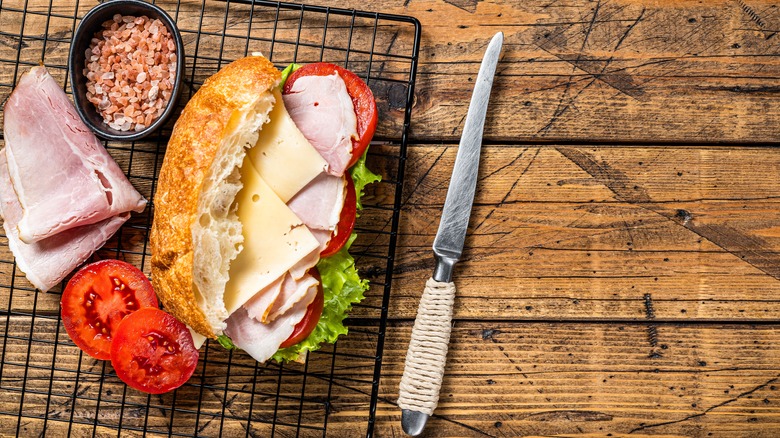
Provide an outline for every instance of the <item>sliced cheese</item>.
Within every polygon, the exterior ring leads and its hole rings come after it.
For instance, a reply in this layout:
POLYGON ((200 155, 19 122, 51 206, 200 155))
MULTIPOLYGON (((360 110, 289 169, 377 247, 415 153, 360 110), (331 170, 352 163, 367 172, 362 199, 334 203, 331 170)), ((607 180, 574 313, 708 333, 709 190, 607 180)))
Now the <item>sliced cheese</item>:
POLYGON ((188 325, 187 328, 191 334, 193 341, 194 346, 196 350, 199 350, 205 342, 206 341, 206 337, 197 332, 190 327, 188 325))
POLYGON ((242 250, 230 265, 229 278, 225 291, 224 300, 228 313, 232 314, 258 292, 279 278, 304 257, 319 246, 317 239, 263 179, 247 157, 241 167, 241 177, 243 187, 236 197, 238 217, 242 224, 244 241, 242 250))
POLYGON ((269 115, 270 121, 262 127, 259 138, 255 146, 248 150, 248 156, 261 176, 270 186, 273 191, 286 203, 313 179, 327 168, 327 163, 308 141, 299 130, 285 108, 280 91, 276 90, 274 94, 276 101, 274 108, 269 115))

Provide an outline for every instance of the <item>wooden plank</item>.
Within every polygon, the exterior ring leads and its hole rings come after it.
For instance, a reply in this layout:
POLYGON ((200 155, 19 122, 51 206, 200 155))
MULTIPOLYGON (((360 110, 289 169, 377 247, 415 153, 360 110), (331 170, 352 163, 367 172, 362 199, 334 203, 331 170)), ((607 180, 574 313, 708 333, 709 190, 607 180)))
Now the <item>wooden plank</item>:
MULTIPOLYGON (((447 369, 438 409, 428 426, 438 436, 602 436, 632 434, 640 436, 774 436, 780 432, 780 416, 777 409, 780 372, 776 362, 778 326, 681 325, 583 324, 488 322, 456 322, 450 347, 447 369)), ((377 422, 377 436, 401 436, 399 412, 394 404, 411 327, 405 323, 392 329, 386 345, 380 405, 377 422)))
MULTIPOLYGON (((780 374, 777 363, 780 325, 735 325, 580 323, 455 322, 448 365, 439 407, 429 426, 440 436, 513 436, 567 434, 625 434, 675 436, 738 436, 773 436, 780 432, 780 416, 777 409, 780 374)), ((122 414, 122 425, 160 431, 170 426, 172 395, 152 397, 147 421, 146 397, 131 390, 124 392, 126 407, 119 410, 124 386, 109 374, 101 388, 97 385, 102 369, 100 363, 83 358, 74 418, 87 424, 74 427, 90 434, 96 411, 107 436, 122 414)), ((370 358, 337 359, 328 422, 328 436, 354 436, 363 434, 369 399, 359 380, 371 381, 370 358)), ((375 436, 400 436, 399 412, 394 404, 412 323, 392 324, 386 339, 375 436)), ((205 380, 212 386, 200 397, 196 386, 188 386, 177 392, 173 433, 192 433, 196 418, 192 411, 201 397, 203 434, 217 435, 220 421, 210 415, 221 412, 226 369, 212 368, 205 380)), ((248 414, 253 374, 250 360, 234 354, 235 367, 231 368, 223 434, 245 434, 245 418, 248 414)), ((48 424, 59 431, 72 410, 73 373, 67 371, 79 363, 75 347, 58 347, 54 389, 50 402, 48 424)), ((257 375, 252 413, 254 436, 267 436, 274 411, 277 375, 273 366, 257 375)), ((0 412, 14 412, 19 410, 19 377, 24 368, 13 364, 26 359, 27 340, 7 346, 0 396, 0 412)), ((303 422, 312 426, 321 425, 324 409, 318 394, 327 394, 328 356, 317 356, 309 364, 306 394, 313 398, 304 404, 303 422)), ((301 378, 286 373, 276 419, 294 426, 277 426, 279 436, 296 436, 301 378)), ((43 415, 48 397, 30 393, 38 388, 48 388, 51 371, 29 368, 24 407, 26 415, 43 415)), ((347 337, 337 351, 370 356, 374 344, 369 337, 356 332, 347 337)), ((29 364, 50 367, 52 350, 36 341, 29 364)), ((3 415, 0 427, 2 435, 15 432, 16 419, 3 415)), ((22 422, 30 433, 40 433, 43 422, 25 417, 22 422)), ((25 322, 16 318, 11 326, 11 335, 26 337, 25 322)), ((218 363, 227 356, 210 349, 209 360, 218 363)), ((302 429, 302 436, 316 436, 316 431, 302 429)))
MULTIPOLYGON (((499 30, 506 34, 505 51, 499 68, 486 128, 486 137, 495 141, 524 140, 581 140, 667 142, 709 142, 713 141, 776 142, 775 128, 778 120, 770 109, 780 82, 775 31, 780 20, 780 13, 771 1, 733 2, 644 2, 632 0, 588 2, 577 0, 563 2, 531 1, 520 4, 509 1, 472 2, 467 1, 421 0, 406 2, 384 1, 370 6, 379 11, 415 16, 422 23, 423 37, 412 128, 413 138, 420 142, 457 140, 464 119, 473 79, 487 41, 499 30)), ((400 89, 379 83, 375 89, 380 105, 380 136, 390 136, 401 127, 402 114, 393 110, 400 89)), ((407 54, 411 45, 409 37, 376 41, 376 50, 407 54)), ((351 1, 339 3, 344 7, 367 8, 363 2, 351 1)), ((401 73, 404 66, 382 65, 382 69, 401 73)), ((286 20, 280 25, 284 29, 296 25, 295 20, 286 20)), ((216 20, 220 17, 218 8, 213 12, 216 20)))
MULTIPOLYGON (((555 2, 449 2, 440 0, 406 2, 384 1, 370 6, 378 10, 419 17, 424 29, 418 82, 416 86, 412 138, 420 142, 458 139, 477 66, 488 39, 499 29, 506 33, 506 47, 496 81, 485 137, 494 141, 535 140, 595 140, 629 142, 777 142, 778 115, 771 108, 780 83, 780 65, 775 31, 780 23, 780 13, 770 1, 736 2, 642 2, 635 0, 606 1, 593 4, 583 1, 555 2)), ((282 11, 275 35, 280 42, 271 47, 270 40, 274 35, 275 10, 261 9, 251 20, 248 7, 234 3, 226 16, 223 2, 207 2, 201 14, 201 2, 185 1, 177 9, 171 1, 162 4, 179 17, 188 53, 199 56, 196 83, 216 71, 219 51, 229 60, 255 50, 274 55, 276 63, 324 60, 346 62, 350 20, 331 15, 326 33, 324 18, 313 13, 304 16, 302 32, 298 33, 299 11, 282 11), (194 43, 198 26, 215 35, 202 35, 199 45, 194 43), (253 37, 248 47, 244 38, 247 34, 253 37), (304 42, 297 52, 293 43, 304 42), (321 50, 323 38, 329 49, 321 50)), ((357 19, 351 44, 350 67, 364 73, 371 59, 372 84, 380 107, 379 137, 398 139, 403 123, 403 109, 410 62, 399 57, 411 54, 412 26, 380 22, 376 39, 372 20, 357 19)), ((0 11, 0 22, 9 34, 25 32, 24 49, 17 53, 17 40, 11 37, 0 48, 0 59, 19 59, 34 65, 43 55, 42 29, 47 25, 42 16, 29 14, 21 30, 21 12, 0 11)), ((65 15, 48 23, 54 39, 45 47, 47 62, 63 66, 75 10, 71 3, 56 1, 51 12, 65 15)), ((50 2, 33 0, 28 5, 29 11, 46 12, 50 2)), ((9 63, 3 67, 2 82, 12 81, 13 69, 9 63)), ((4 8, 23 8, 24 1, 4 1, 4 8)), ((339 6, 365 8, 361 2, 345 2, 339 6)), ((90 4, 80 3, 78 14, 82 16, 90 4)), ((2 97, 11 89, 0 90, 2 97)))
MULTIPOLYGON (((762 176, 780 169, 780 157, 773 148, 747 148, 737 153, 722 147, 669 147, 657 148, 578 146, 529 146, 521 149, 502 145, 486 147, 472 224, 457 278, 459 288, 457 318, 542 319, 645 319, 650 305, 659 320, 724 320, 741 321, 776 320, 780 314, 780 300, 777 296, 780 261, 780 202, 774 194, 780 192, 780 181, 762 176)), ((418 146, 410 147, 390 312, 392 318, 413 319, 423 284, 434 266, 430 251, 456 150, 447 146, 418 146)), ((359 270, 374 283, 365 304, 381 306, 389 235, 364 231, 390 232, 390 211, 368 207, 357 221, 362 233, 354 248, 359 270)), ((55 294, 35 295, 17 269, 14 278, 15 290, 10 307, 13 311, 57 313, 59 297, 55 294)), ((368 163, 389 181, 396 179, 397 145, 376 145, 368 163)), ((149 264, 143 248, 144 230, 125 228, 121 256, 136 265, 149 264)), ((394 185, 386 183, 367 188, 366 203, 385 208, 392 207, 394 185)), ((11 284, 12 264, 0 262, 0 289, 11 284)), ((355 317, 378 317, 378 310, 366 307, 356 310, 355 317)), ((99 253, 101 257, 116 257, 115 240, 99 253)), ((9 294, 0 294, 0 308, 9 309, 9 294)), ((4 249, 0 260, 11 262, 12 256, 4 249)), ((143 214, 135 219, 137 225, 146 224, 143 214)), ((135 172, 145 173, 143 160, 135 172)))
POLYGON ((775 118, 769 109, 780 80, 775 31, 780 20, 780 11, 769 1, 733 2, 720 1, 708 2, 574 1, 560 2, 464 2, 431 0, 409 2, 402 11, 417 16, 423 24, 424 42, 413 133, 416 139, 456 139, 463 125, 468 97, 481 55, 490 37, 499 30, 506 34, 506 48, 499 68, 486 129, 486 137, 499 141, 523 139, 694 142, 728 141, 751 142, 777 141, 775 118))
MULTIPOLYGON (((503 146, 486 146, 472 223, 456 281, 459 286, 457 317, 466 319, 493 318, 518 319, 643 319, 650 304, 658 319, 711 320, 776 320, 780 314, 778 297, 779 206, 774 194, 780 191, 777 179, 760 177, 768 169, 778 169, 778 156, 772 148, 731 149, 714 147, 674 147, 654 148, 620 147, 532 146, 522 149, 503 146)), ((424 282, 434 266, 430 251, 456 150, 447 146, 412 147, 406 183, 391 313, 396 318, 413 318, 424 282)))
MULTIPOLYGON (((662 147, 583 145, 568 146, 546 145, 514 146, 509 144, 483 146, 476 204, 495 205, 502 203, 559 202, 603 203, 620 201, 640 203, 646 200, 659 203, 681 203, 708 200, 716 201, 765 200, 771 201, 778 189, 779 182, 770 176, 780 170, 780 159, 774 147, 732 148, 713 146, 700 147, 673 145, 662 147)), ((409 150, 408 167, 405 177, 404 204, 414 206, 437 206, 443 203, 457 148, 457 146, 434 145, 416 145, 409 150)))

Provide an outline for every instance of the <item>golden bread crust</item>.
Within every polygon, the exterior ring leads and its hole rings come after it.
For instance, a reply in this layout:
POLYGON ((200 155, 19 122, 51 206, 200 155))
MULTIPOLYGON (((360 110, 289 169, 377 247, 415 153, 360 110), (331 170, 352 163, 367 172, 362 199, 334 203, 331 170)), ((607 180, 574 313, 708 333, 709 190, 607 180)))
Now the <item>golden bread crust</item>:
POLYGON ((217 337, 197 303, 193 281, 193 238, 191 226, 197 217, 198 200, 205 179, 227 132, 227 127, 233 113, 257 100, 258 96, 269 91, 280 79, 280 72, 265 57, 246 57, 231 63, 206 80, 185 107, 175 125, 169 142, 160 173, 154 198, 154 215, 150 238, 152 279, 155 290, 167 311, 199 333, 210 338, 217 337))

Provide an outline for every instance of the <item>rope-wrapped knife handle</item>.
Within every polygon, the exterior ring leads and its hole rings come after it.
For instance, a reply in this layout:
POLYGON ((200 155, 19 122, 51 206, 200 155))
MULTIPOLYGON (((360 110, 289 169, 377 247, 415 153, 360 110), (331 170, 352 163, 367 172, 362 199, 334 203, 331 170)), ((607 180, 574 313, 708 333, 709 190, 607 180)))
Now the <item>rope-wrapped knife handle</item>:
POLYGON ((451 330, 452 310, 456 289, 454 283, 438 282, 432 278, 427 281, 419 306, 412 332, 410 344, 407 353, 403 375, 400 384, 399 398, 397 403, 400 408, 424 413, 430 416, 436 408, 445 367, 451 330))

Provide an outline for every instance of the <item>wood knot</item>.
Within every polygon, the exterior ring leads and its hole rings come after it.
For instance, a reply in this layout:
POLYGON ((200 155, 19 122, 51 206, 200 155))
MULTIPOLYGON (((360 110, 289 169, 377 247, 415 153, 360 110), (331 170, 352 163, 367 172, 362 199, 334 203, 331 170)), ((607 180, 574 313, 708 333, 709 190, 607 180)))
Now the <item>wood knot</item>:
POLYGON ((675 214, 675 218, 681 222, 684 226, 688 224, 693 218, 692 214, 688 211, 683 209, 678 209, 675 214))
POLYGON ((482 330, 481 335, 483 340, 490 340, 495 341, 494 336, 499 334, 501 333, 499 330, 495 329, 484 329, 486 330, 482 330))
POLYGON ((388 87, 387 92, 387 98, 388 104, 390 109, 398 110, 405 109, 407 100, 408 89, 406 85, 394 83, 388 87))

